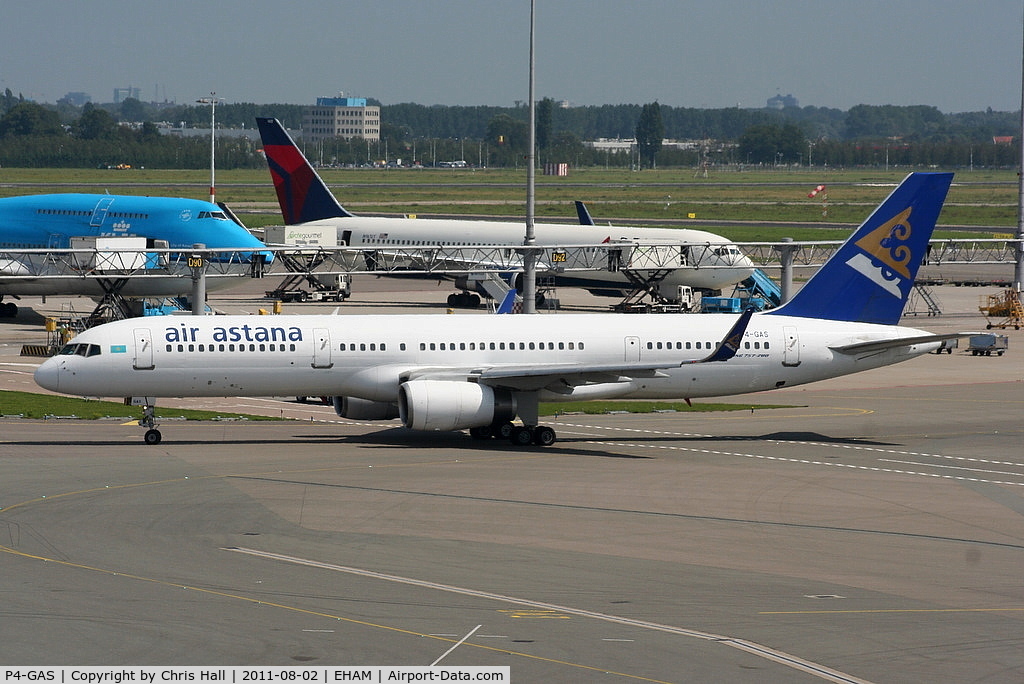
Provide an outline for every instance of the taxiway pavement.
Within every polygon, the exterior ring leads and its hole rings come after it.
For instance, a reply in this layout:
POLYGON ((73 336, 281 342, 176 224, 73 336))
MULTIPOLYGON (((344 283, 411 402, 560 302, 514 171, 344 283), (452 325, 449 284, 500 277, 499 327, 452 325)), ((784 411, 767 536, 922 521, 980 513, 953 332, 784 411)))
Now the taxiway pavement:
MULTIPOLYGON (((442 663, 510 665, 513 681, 796 682, 836 681, 1013 682, 1024 679, 1024 366, 1019 359, 1024 334, 1013 330, 1007 356, 933 355, 878 371, 731 401, 790 406, 715 414, 563 415, 551 421, 560 438, 553 447, 517 449, 455 433, 415 435, 392 425, 336 421, 330 408, 273 398, 220 399, 217 405, 303 418, 284 422, 164 423, 161 445, 143 446, 140 428, 120 422, 0 419, 0 591, 4 598, 0 660, 11 665, 430 664, 478 624, 481 628, 442 663)), ((980 290, 949 289, 950 314, 906 320, 907 325, 935 330, 984 328, 975 306, 980 290)), ((25 382, 34 362, 0 351, 0 384, 7 389, 25 382)), ((4 342, 19 344, 20 321, 5 322, 4 342)), ((366 294, 366 303, 393 296, 366 294)))

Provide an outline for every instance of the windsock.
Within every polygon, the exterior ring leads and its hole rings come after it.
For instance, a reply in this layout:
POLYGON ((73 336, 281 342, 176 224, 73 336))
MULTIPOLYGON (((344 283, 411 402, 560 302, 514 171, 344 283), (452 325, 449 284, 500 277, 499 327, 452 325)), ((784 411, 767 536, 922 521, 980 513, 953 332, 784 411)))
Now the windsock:
POLYGON ((825 190, 826 186, 823 184, 815 187, 808 195, 809 198, 814 198, 816 195, 825 190))

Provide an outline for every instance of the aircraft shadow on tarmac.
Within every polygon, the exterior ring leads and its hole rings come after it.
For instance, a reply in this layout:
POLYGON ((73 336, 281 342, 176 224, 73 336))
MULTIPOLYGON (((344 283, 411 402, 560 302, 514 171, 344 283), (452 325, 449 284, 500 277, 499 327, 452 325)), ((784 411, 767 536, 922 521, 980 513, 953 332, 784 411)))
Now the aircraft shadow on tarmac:
MULTIPOLYGON (((405 447, 426 451, 436 449, 475 451, 486 449, 500 450, 512 453, 533 453, 534 447, 512 447, 502 440, 483 441, 472 439, 462 432, 415 432, 400 428, 391 428, 359 435, 319 434, 295 434, 278 438, 224 439, 218 443, 235 445, 314 444, 359 446, 366 448, 405 447)), ((834 437, 812 432, 777 432, 761 435, 652 435, 630 434, 627 441, 648 444, 658 443, 765 442, 815 443, 857 446, 892 447, 899 444, 860 438, 834 437)), ((557 443, 549 447, 535 447, 547 453, 561 455, 600 456, 608 458, 649 460, 657 457, 606 452, 588 447, 600 447, 595 442, 621 443, 623 438, 610 435, 602 437, 560 437, 557 443)), ((73 444, 106 447, 135 446, 149 450, 154 449, 141 444, 141 437, 139 443, 108 439, 92 440, 77 440, 73 444)), ((171 432, 162 446, 168 448, 212 445, 209 439, 177 439, 171 432)), ((64 446, 69 444, 65 439, 7 441, 7 445, 64 446)))
POLYGON ((605 453, 585 448, 570 446, 575 442, 582 444, 593 443, 593 438, 560 437, 554 445, 546 447, 511 447, 506 440, 497 439, 488 441, 472 439, 462 432, 416 432, 400 428, 393 428, 365 434, 340 437, 336 435, 330 438, 326 435, 300 436, 303 441, 307 439, 329 441, 363 446, 371 448, 396 447, 405 447, 423 450, 435 449, 477 451, 486 449, 506 452, 511 454, 520 453, 546 453, 554 455, 575 455, 627 459, 652 459, 650 456, 605 453))

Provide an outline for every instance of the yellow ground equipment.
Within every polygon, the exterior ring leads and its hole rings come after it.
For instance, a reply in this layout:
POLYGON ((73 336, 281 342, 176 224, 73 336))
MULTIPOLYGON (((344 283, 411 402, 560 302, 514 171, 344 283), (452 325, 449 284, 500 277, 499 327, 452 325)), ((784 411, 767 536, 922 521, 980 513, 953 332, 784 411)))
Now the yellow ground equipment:
POLYGON ((1000 294, 983 296, 979 309, 985 316, 988 322, 987 329, 997 328, 1004 329, 1011 327, 1018 330, 1024 323, 1024 305, 1021 300, 1021 295, 1013 288, 1008 288, 1000 294))

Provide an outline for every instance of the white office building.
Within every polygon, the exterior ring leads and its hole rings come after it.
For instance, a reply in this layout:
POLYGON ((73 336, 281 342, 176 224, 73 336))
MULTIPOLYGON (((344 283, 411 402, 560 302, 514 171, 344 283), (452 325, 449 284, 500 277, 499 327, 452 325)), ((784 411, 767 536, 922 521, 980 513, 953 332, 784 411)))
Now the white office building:
POLYGON ((380 140, 380 108, 376 106, 367 106, 365 98, 335 97, 319 97, 315 106, 309 107, 303 116, 302 137, 304 141, 309 142, 337 138, 349 139, 357 137, 373 141, 380 140))

